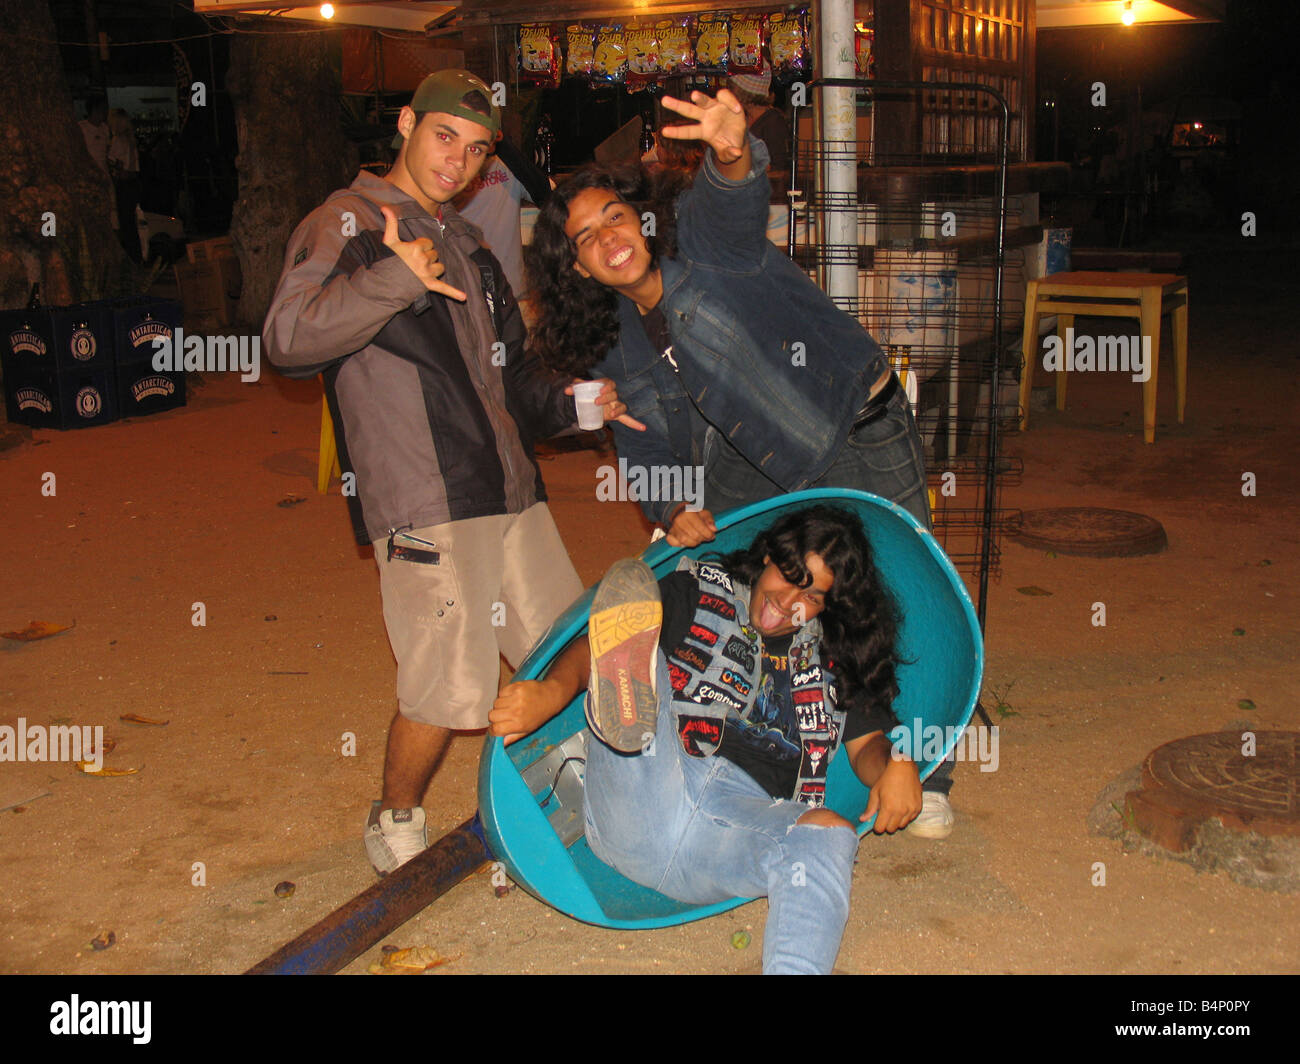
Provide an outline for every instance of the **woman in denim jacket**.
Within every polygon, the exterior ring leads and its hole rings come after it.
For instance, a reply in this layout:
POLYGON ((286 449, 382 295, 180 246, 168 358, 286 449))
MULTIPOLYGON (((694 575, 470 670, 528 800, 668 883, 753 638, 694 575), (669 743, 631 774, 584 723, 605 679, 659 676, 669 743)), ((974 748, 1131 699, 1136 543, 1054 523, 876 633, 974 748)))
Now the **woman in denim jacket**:
POLYGON ((728 90, 713 98, 694 92, 691 103, 666 97, 663 104, 688 120, 660 131, 670 139, 703 141, 709 148, 697 177, 672 210, 642 210, 636 178, 594 168, 582 171, 558 188, 538 222, 529 258, 531 288, 540 315, 532 347, 555 369, 611 377, 644 431, 615 427, 618 455, 652 484, 692 484, 688 476, 665 477, 666 470, 704 466, 704 509, 686 507, 684 497, 640 499, 648 518, 665 526, 671 544, 693 546, 713 537, 712 512, 811 487, 852 487, 896 501, 929 527, 922 449, 908 405, 879 347, 854 318, 840 310, 794 263, 767 240, 767 148, 747 134, 743 109, 728 90))

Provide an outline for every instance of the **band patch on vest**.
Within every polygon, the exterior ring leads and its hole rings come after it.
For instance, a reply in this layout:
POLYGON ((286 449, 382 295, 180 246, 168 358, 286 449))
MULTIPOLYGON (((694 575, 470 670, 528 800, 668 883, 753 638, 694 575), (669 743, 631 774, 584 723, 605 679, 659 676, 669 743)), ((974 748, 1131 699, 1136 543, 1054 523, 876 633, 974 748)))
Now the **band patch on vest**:
POLYGON ((667 666, 671 688, 677 692, 683 691, 689 680, 690 675, 688 671, 680 666, 668 661, 667 666))
POLYGON ((721 597, 705 592, 701 592, 699 600, 700 608, 728 620, 735 620, 736 612, 734 606, 721 597))
POLYGON ((704 757, 714 752, 720 743, 722 735, 722 722, 705 717, 696 716, 678 715, 678 732, 684 750, 689 756, 704 757), (700 748, 702 742, 708 749, 700 748))
POLYGON ((823 677, 822 672, 819 666, 814 666, 803 671, 794 673, 791 678, 792 687, 803 687, 822 683, 823 677))
POLYGON ((715 566, 704 564, 699 564, 696 569, 696 575, 702 580, 719 585, 725 589, 728 594, 734 594, 734 589, 729 576, 725 571, 715 566))
POLYGON ((799 774, 802 779, 806 780, 824 777, 829 758, 830 746, 828 742, 817 740, 804 740, 803 745, 803 755, 799 774))
POLYGON ((808 669, 812 656, 812 643, 800 643, 792 648, 790 667, 792 671, 799 672, 808 669))
POLYGON ((702 652, 690 646, 680 645, 672 651, 669 657, 690 669, 703 673, 708 665, 708 657, 702 652))
POLYGON ((797 724, 801 732, 825 732, 831 730, 831 722, 822 701, 811 704, 795 704, 794 709, 797 724))
POLYGON ((692 624, 689 629, 689 636, 712 648, 717 642, 718 638, 718 633, 700 624, 692 624))
POLYGON ((821 808, 825 802, 825 782, 804 782, 800 786, 796 797, 796 801, 814 808, 821 808))
POLYGON ((748 696, 753 687, 746 679, 730 669, 723 669, 718 676, 719 682, 729 687, 743 697, 748 696))
POLYGON ((691 699, 698 703, 705 703, 710 702, 723 705, 739 713, 743 706, 742 701, 729 694, 708 681, 701 681, 690 695, 691 699))
POLYGON ((723 656, 741 666, 747 671, 752 671, 754 667, 754 648, 747 644, 745 640, 739 637, 733 636, 728 639, 722 652, 723 656))

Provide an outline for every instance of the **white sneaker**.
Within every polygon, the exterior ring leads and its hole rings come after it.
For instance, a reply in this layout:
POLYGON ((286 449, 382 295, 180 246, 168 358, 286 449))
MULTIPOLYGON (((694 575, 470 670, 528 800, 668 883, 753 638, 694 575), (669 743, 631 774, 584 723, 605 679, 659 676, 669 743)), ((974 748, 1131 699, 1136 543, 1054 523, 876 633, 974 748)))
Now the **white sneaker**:
POLYGON ((948 796, 938 792, 926 791, 923 794, 923 806, 921 812, 906 828, 906 832, 917 837, 931 839, 943 839, 951 835, 954 823, 954 815, 948 796))
POLYGON ((382 803, 376 799, 372 804, 364 833, 364 841, 367 855, 372 865, 381 877, 395 870, 427 848, 426 816, 423 808, 380 810, 382 803))

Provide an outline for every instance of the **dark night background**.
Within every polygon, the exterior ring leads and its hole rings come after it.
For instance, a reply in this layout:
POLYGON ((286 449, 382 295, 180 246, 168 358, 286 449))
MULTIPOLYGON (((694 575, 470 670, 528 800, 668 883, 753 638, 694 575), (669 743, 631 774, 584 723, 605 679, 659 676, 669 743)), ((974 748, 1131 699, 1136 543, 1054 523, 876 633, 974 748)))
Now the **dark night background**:
MULTIPOLYGON (((1243 210, 1255 210, 1264 232, 1294 233, 1297 213, 1289 176, 1297 163, 1294 112, 1298 94, 1296 52, 1300 45, 1300 5, 1284 0, 1229 0, 1224 23, 1039 31, 1038 42, 1036 131, 1038 160, 1069 160, 1077 166, 1070 189, 1076 196, 1143 187, 1152 194, 1151 213, 1138 239, 1163 231, 1227 227, 1238 223, 1243 210), (1171 152, 1167 125, 1180 109, 1186 113, 1199 109, 1225 119, 1223 143, 1206 152, 1171 152), (1091 106, 1091 85, 1098 80, 1107 84, 1107 108, 1091 106)), ((235 160, 238 149, 234 117, 224 87, 230 40, 223 20, 199 17, 185 4, 163 0, 50 0, 70 90, 79 103, 105 87, 147 84, 175 86, 177 57, 183 53, 194 78, 208 83, 210 106, 191 109, 179 134, 137 113, 145 209, 182 215, 190 237, 226 232, 238 189, 235 160), (105 63, 95 49, 72 43, 86 40, 92 28, 108 34, 113 46, 105 63)), ((1089 221, 1078 204, 1048 202, 1045 211, 1072 215, 1080 243, 1114 243, 1118 233, 1103 201, 1089 221)), ((638 112, 645 100, 616 99, 607 91, 584 102, 592 126, 604 114, 610 127, 638 112)), ((590 146, 557 145, 557 159, 590 146)), ((351 126, 354 140, 375 133, 351 126)))

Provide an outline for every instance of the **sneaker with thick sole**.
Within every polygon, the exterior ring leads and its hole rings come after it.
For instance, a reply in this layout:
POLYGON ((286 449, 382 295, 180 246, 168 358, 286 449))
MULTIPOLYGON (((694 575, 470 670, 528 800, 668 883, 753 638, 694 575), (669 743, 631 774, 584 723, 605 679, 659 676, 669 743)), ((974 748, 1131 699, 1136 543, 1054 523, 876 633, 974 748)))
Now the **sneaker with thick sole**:
POLYGON ((588 635, 591 663, 586 710, 588 722, 596 736, 616 750, 630 754, 644 750, 656 731, 658 704, 655 673, 662 607, 657 581, 649 567, 636 559, 624 559, 614 564, 599 584, 591 611, 588 635))
POLYGON ((954 815, 948 795, 935 791, 924 791, 922 810, 918 815, 905 829, 907 833, 917 837, 931 839, 944 839, 952 834, 954 822, 954 815))
POLYGON ((372 804, 364 833, 365 850, 372 865, 381 877, 394 871, 427 848, 426 816, 422 808, 380 810, 383 802, 376 800, 372 804))

